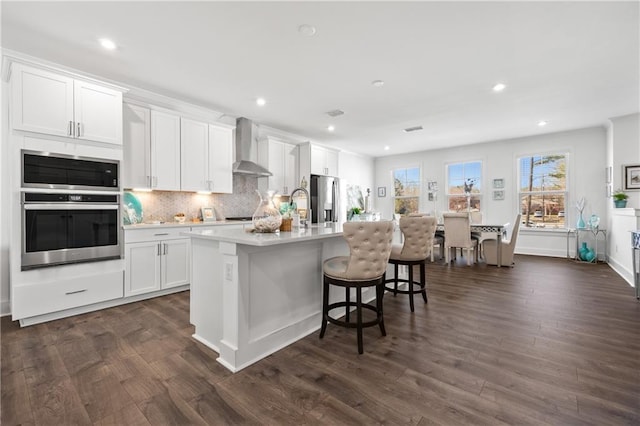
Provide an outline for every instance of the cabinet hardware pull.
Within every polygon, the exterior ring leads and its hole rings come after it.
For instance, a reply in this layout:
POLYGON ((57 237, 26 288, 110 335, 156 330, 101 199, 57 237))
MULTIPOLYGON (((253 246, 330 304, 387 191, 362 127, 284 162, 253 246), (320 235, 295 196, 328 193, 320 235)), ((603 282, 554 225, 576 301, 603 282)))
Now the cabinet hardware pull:
POLYGON ((68 132, 68 136, 73 136, 73 121, 69 121, 68 132))
POLYGON ((170 234, 168 233, 158 233, 154 234, 154 236, 165 236, 170 234))
POLYGON ((74 291, 68 292, 66 292, 65 295, 70 295, 86 292, 87 290, 88 289, 83 289, 81 290, 74 291))
POLYGON ((163 246, 164 246, 164 250, 163 254, 166 255, 168 254, 168 244, 164 243, 163 246))
POLYGON ((161 245, 159 242, 157 245, 157 255, 160 256, 161 254, 161 245))
POLYGON ((77 124, 77 133, 76 137, 78 137, 78 139, 81 135, 81 125, 79 121, 77 124))
POLYGON ((152 185, 151 179, 151 176, 147 175, 145 176, 146 184, 147 184, 150 189, 152 185))

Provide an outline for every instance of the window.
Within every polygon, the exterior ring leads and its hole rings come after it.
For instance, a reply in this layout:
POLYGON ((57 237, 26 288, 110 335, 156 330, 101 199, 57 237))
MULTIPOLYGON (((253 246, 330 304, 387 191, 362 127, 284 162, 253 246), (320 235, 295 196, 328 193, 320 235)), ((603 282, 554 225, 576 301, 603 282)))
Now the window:
POLYGON ((566 154, 559 154, 555 155, 542 155, 519 158, 519 196, 522 219, 522 226, 530 228, 565 228, 565 218, 567 194, 566 177, 566 154))
POLYGON ((405 215, 418 212, 419 208, 420 178, 420 168, 404 168, 393 170, 394 186, 394 213, 405 215))
POLYGON ((451 211, 460 211, 481 210, 482 186, 482 163, 479 161, 449 164, 447 172, 447 186, 448 208, 451 211))

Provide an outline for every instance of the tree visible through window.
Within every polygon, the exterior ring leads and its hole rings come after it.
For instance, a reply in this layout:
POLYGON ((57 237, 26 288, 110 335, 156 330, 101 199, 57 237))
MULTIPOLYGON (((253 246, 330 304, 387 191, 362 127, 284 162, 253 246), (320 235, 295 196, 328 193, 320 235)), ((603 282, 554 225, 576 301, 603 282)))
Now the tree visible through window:
POLYGON ((531 228, 564 228, 567 196, 567 183, 566 154, 558 154, 554 155, 543 155, 519 158, 519 199, 523 226, 531 228))
POLYGON ((447 185, 448 207, 449 211, 458 211, 481 210, 482 182, 482 164, 479 160, 473 162, 457 163, 449 164, 447 168, 447 185), (468 196, 464 189, 470 189, 468 196))
POLYGON ((418 212, 419 208, 420 178, 420 168, 404 168, 393 170, 394 186, 394 213, 405 215, 418 212))

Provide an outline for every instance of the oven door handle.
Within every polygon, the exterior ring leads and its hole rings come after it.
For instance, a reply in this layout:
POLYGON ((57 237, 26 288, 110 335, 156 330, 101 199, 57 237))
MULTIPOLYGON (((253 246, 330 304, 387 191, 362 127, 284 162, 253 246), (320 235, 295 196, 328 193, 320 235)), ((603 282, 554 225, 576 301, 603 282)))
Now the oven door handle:
POLYGON ((119 210, 119 205, 115 204, 89 204, 77 203, 43 204, 37 204, 23 203, 23 209, 26 210, 119 210))

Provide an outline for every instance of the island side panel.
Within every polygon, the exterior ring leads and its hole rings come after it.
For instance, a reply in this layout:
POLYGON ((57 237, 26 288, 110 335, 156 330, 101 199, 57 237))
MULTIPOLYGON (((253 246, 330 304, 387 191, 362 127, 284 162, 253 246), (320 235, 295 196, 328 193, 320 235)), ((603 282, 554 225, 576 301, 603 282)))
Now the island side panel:
POLYGON ((223 255, 219 249, 219 245, 217 241, 192 238, 192 258, 191 273, 192 279, 190 297, 190 321, 195 327, 194 338, 218 352, 219 352, 219 343, 222 337, 223 320, 222 315, 223 255))

